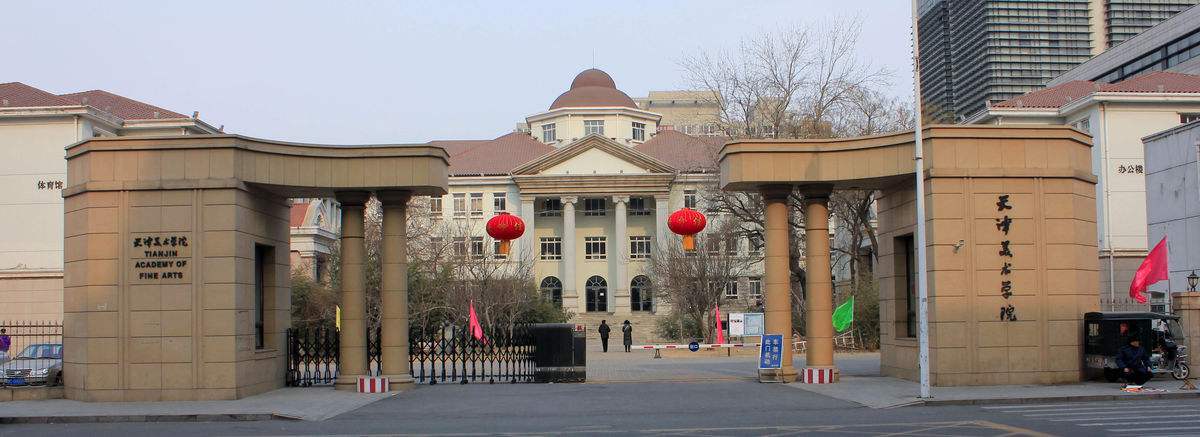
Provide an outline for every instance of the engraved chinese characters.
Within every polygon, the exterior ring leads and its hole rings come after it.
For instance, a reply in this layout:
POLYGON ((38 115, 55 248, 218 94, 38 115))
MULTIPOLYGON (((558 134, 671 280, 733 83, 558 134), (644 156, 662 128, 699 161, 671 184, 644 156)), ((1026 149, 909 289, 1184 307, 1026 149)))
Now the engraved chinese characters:
POLYGON ((136 235, 131 238, 129 255, 133 265, 133 276, 129 279, 143 283, 181 283, 192 280, 188 277, 191 269, 190 263, 191 251, 188 233, 165 235, 136 235))
MULTIPOLYGON (((1007 302, 1013 294, 1013 282, 1009 279, 1012 273, 1012 265, 1010 261, 1014 256, 1011 246, 1011 242, 1007 238, 1014 220, 1007 213, 1001 218, 995 219, 997 230, 1003 233, 1006 238, 1001 243, 999 255, 1005 258, 1000 270, 1001 278, 1001 295, 1007 302)), ((999 316, 1000 321, 1017 321, 1016 308, 1010 302, 1000 307, 999 316)), ((1010 203, 1010 195, 1000 195, 996 203, 998 212, 1003 213, 1014 208, 1010 203)))

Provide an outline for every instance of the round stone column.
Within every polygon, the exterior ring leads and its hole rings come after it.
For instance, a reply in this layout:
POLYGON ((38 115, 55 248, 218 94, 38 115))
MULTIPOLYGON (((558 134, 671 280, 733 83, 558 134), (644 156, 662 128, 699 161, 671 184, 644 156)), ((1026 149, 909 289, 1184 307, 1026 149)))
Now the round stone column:
POLYGON ((366 317, 365 272, 364 207, 370 196, 370 192, 360 191, 337 193, 336 198, 341 205, 342 214, 341 229, 341 287, 340 291, 342 314, 339 336, 339 363, 338 376, 335 382, 335 388, 341 390, 357 390, 357 377, 368 375, 366 317))
POLYGON ((813 382, 825 383, 837 381, 838 375, 833 356, 834 347, 832 317, 833 305, 830 254, 829 221, 828 201, 831 191, 830 187, 807 187, 803 190, 804 200, 805 225, 806 307, 806 337, 807 343, 805 377, 813 382))
POLYGON ((797 373, 793 365, 792 322, 789 258, 790 246, 788 229, 789 225, 789 211, 788 198, 792 190, 792 186, 782 185, 764 187, 761 192, 765 205, 764 237, 765 249, 764 267, 765 273, 765 287, 764 294, 766 334, 782 334, 784 339, 781 368, 760 370, 759 379, 763 382, 795 382, 797 373))
POLYGON ((407 191, 379 191, 376 196, 382 204, 383 213, 382 222, 382 245, 381 262, 382 266, 381 293, 381 317, 382 321, 381 340, 381 376, 389 378, 389 386, 392 392, 409 388, 414 384, 409 371, 409 327, 407 273, 408 268, 407 255, 407 235, 406 210, 411 193, 407 191))

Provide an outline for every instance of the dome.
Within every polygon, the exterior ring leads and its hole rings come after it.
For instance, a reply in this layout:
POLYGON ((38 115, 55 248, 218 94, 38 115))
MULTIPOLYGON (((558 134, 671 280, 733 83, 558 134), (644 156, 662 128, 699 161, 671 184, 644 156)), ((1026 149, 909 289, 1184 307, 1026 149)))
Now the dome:
POLYGON ((596 69, 588 69, 578 74, 574 79, 569 90, 561 94, 550 106, 550 110, 567 107, 619 107, 638 108, 633 100, 626 94, 616 88, 613 79, 604 71, 596 69))

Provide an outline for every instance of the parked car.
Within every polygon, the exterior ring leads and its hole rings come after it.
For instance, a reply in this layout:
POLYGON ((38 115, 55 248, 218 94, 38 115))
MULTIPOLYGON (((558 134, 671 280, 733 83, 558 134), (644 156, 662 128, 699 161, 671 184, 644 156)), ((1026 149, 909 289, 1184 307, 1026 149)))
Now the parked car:
POLYGON ((62 385, 62 344, 45 343, 28 345, 10 361, 0 366, 0 385, 13 386, 36 385, 62 385))

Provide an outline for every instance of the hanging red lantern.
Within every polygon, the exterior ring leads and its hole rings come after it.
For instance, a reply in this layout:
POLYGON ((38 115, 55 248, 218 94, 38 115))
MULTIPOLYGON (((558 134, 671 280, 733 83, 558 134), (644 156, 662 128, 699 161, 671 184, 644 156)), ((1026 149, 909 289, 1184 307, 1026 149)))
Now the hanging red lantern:
POLYGON ((525 229, 525 225, 522 219, 506 212, 501 212, 490 219, 486 225, 486 230, 489 236, 501 242, 498 253, 503 254, 508 254, 511 240, 518 238, 522 235, 525 229))
POLYGON ((694 235, 702 231, 706 224, 706 217, 698 211, 686 207, 672 213, 668 219, 668 228, 673 232, 683 236, 682 242, 684 250, 690 251, 695 249, 694 235))

